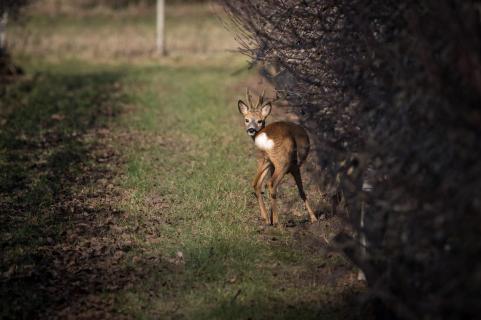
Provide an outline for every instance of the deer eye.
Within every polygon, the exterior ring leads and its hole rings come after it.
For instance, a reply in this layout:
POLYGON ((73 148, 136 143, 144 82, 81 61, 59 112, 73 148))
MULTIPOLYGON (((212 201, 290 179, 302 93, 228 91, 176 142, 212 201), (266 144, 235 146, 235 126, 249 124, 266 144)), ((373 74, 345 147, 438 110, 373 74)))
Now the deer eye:
POLYGON ((245 119, 245 122, 248 123, 250 121, 247 119, 245 119))
POLYGON ((262 124, 263 121, 262 120, 258 120, 257 122, 258 124, 262 124))

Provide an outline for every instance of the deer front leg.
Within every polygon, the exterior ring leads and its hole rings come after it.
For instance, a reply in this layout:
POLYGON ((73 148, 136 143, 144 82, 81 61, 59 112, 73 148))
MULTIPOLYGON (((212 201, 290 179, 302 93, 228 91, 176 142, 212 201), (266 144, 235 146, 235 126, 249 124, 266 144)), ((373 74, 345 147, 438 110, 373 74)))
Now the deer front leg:
POLYGON ((261 217, 265 222, 267 224, 271 223, 267 215, 267 211, 265 205, 262 193, 262 189, 265 183, 265 181, 268 175, 271 171, 272 167, 269 163, 269 166, 265 167, 263 167, 263 171, 258 175, 255 181, 255 194, 259 204, 261 216, 261 217))
POLYGON ((287 168, 282 168, 282 166, 279 170, 278 167, 275 167, 274 172, 271 178, 269 185, 269 192, 271 200, 271 210, 270 221, 272 225, 277 225, 279 221, 278 220, 277 194, 277 189, 280 182, 284 176, 287 172, 287 168))
POLYGON ((255 190, 258 183, 261 179, 261 177, 266 169, 268 169, 271 165, 270 161, 267 159, 263 158, 263 159, 259 161, 257 168, 257 172, 252 183, 252 186, 255 190))

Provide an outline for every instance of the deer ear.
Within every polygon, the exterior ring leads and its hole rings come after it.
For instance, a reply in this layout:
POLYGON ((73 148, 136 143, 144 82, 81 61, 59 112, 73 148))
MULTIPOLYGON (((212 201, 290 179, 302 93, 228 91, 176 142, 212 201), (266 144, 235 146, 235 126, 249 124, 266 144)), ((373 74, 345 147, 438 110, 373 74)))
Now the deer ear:
POLYGON ((261 113, 264 118, 266 118, 271 112, 272 107, 270 102, 261 107, 261 113))
POLYGON ((239 100, 238 103, 238 109, 241 114, 246 115, 248 111, 249 108, 248 107, 242 100, 239 100))

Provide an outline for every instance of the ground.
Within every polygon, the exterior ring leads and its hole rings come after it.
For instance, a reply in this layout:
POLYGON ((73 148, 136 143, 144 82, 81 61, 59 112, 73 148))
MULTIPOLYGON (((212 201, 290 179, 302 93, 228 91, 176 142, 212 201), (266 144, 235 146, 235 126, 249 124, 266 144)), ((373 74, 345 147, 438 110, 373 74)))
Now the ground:
MULTIPOLYGON (((1 90, 0 113, 0 318, 113 319, 353 319, 360 315, 354 305, 365 285, 356 280, 356 269, 327 243, 335 231, 329 221, 310 226, 291 182, 287 181, 282 190, 283 213, 280 228, 264 227, 249 183, 255 172, 254 146, 244 132, 235 104, 247 85, 261 81, 254 70, 249 70, 246 57, 225 50, 236 43, 209 6, 171 6, 167 17, 167 47, 171 49, 168 57, 157 58, 147 40, 130 45, 128 40, 138 34, 149 40, 155 22, 145 7, 112 13, 106 9, 90 10, 75 15, 70 7, 53 9, 46 5, 38 5, 29 11, 24 25, 14 27, 12 33, 22 40, 30 34, 30 41, 11 45, 18 62, 27 74, 1 90), (114 32, 119 45, 107 39, 103 51, 101 37, 105 37, 114 32)), ((309 188, 314 203, 319 202, 315 188, 309 188)))

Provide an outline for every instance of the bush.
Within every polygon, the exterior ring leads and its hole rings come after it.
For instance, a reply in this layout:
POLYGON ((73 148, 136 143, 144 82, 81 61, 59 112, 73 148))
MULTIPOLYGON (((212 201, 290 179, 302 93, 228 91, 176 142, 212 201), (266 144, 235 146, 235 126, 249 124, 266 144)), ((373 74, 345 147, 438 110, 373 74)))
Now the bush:
POLYGON ((269 65, 270 76, 280 95, 305 114, 302 122, 317 137, 317 182, 327 190, 341 190, 345 198, 352 225, 368 236, 367 256, 359 255, 363 248, 355 241, 346 241, 348 235, 338 236, 347 246, 346 251, 365 273, 373 296, 379 298, 391 313, 402 319, 474 319, 481 311, 478 301, 481 284, 481 167, 479 163, 481 156, 481 40, 480 1, 455 1, 330 0, 296 1, 292 0, 242 1, 222 0, 238 29, 245 52, 257 62, 269 65), (361 228, 359 222, 362 211, 365 215, 365 227, 361 228))

